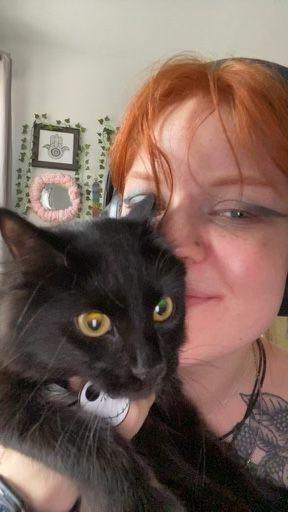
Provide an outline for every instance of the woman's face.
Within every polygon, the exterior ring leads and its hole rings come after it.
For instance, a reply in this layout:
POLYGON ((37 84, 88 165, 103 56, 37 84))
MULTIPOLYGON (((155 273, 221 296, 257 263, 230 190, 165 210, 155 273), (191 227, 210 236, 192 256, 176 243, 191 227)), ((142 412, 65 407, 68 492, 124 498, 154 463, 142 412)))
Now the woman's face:
MULTIPOLYGON (((209 114, 201 100, 195 98, 184 103, 169 114, 156 128, 157 143, 169 158, 173 176, 173 195, 167 214, 158 226, 176 253, 184 262, 187 270, 186 285, 186 342, 181 355, 182 364, 200 360, 210 360, 241 347, 253 341, 268 328, 279 309, 282 300, 288 268, 288 220, 284 216, 288 211, 288 180, 265 155, 260 145, 255 145, 253 156, 237 147, 228 114, 223 116, 237 154, 244 181, 242 189, 236 162, 231 149, 224 135, 216 113, 209 114), (192 135, 194 122, 200 119, 204 120, 192 135)), ((139 152, 126 179, 124 197, 132 205, 135 195, 155 190, 148 158, 144 152, 139 152)), ((160 180, 162 201, 168 203, 169 191, 164 178, 160 180)))

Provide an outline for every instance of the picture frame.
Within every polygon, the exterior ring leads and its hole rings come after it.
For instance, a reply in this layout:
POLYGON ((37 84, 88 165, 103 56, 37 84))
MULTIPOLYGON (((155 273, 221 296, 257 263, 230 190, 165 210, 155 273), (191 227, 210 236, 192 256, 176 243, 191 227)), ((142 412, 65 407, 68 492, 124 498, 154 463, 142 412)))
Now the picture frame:
POLYGON ((77 169, 77 154, 79 146, 80 136, 80 130, 76 128, 53 126, 47 124, 35 123, 33 133, 32 160, 32 167, 43 167, 48 168, 69 170, 73 171, 77 169))

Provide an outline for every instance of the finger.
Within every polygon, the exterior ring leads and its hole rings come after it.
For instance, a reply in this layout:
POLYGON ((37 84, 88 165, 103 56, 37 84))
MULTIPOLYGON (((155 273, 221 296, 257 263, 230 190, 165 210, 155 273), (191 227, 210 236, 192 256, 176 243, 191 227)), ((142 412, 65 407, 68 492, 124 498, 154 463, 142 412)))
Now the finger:
POLYGON ((74 482, 63 476, 51 470, 42 464, 22 454, 6 447, 1 460, 0 469, 1 475, 11 483, 11 485, 31 508, 40 512, 63 512, 71 509, 79 496, 79 492, 74 482))
POLYGON ((121 433, 121 435, 127 439, 132 439, 137 433, 141 428, 144 422, 155 399, 155 393, 146 398, 131 402, 128 413, 126 417, 120 425, 115 428, 121 433))

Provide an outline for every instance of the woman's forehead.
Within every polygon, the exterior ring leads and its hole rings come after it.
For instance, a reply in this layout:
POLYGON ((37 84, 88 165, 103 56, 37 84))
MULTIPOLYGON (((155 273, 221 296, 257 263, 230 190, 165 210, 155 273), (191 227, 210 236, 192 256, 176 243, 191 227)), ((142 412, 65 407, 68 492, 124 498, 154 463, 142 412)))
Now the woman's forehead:
MULTIPOLYGON (((279 189, 282 195, 288 193, 288 176, 281 172, 271 160, 260 140, 254 140, 253 151, 239 143, 230 113, 226 110, 221 111, 222 118, 225 126, 226 135, 217 112, 211 108, 211 104, 202 98, 193 98, 174 108, 162 116, 155 129, 155 136, 158 145, 167 157, 172 171, 173 181, 180 181, 184 184, 192 178, 205 186, 224 185, 228 183, 235 184, 261 185, 279 189)), ((126 178, 126 184, 132 181, 145 182, 149 185, 154 182, 151 164, 148 154, 142 149, 138 153, 126 178)), ((162 180, 166 182, 163 171, 159 169, 159 180, 161 185, 162 180)))
MULTIPOLYGON (((173 106, 163 114, 157 122, 155 127, 154 134, 155 139, 158 146, 164 153, 167 157, 171 166, 172 173, 175 166, 175 160, 182 162, 189 157, 189 146, 193 138, 193 133, 196 129, 197 124, 201 124, 211 112, 211 104, 208 112, 207 108, 207 104, 204 105, 203 101, 196 98, 192 98, 177 106, 173 106)), ((153 179, 153 175, 149 155, 142 147, 138 152, 128 174, 129 179, 138 179, 149 180, 153 179)))
POLYGON ((154 134, 159 145, 164 151, 171 152, 180 151, 187 148, 187 144, 191 141, 201 125, 205 123, 206 119, 215 114, 215 110, 211 104, 212 103, 205 98, 201 97, 194 97, 185 101, 178 105, 172 107, 163 114, 162 115, 156 124, 154 134))

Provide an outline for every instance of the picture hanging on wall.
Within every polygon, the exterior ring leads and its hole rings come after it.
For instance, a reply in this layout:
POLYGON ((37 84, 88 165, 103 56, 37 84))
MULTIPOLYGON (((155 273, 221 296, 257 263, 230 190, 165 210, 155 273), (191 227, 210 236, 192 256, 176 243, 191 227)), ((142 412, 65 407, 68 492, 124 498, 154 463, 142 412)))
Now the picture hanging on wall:
POLYGON ((32 157, 32 166, 37 167, 53 168, 71 170, 71 171, 77 169, 77 154, 79 147, 79 129, 75 128, 54 126, 47 124, 34 123, 32 157))

